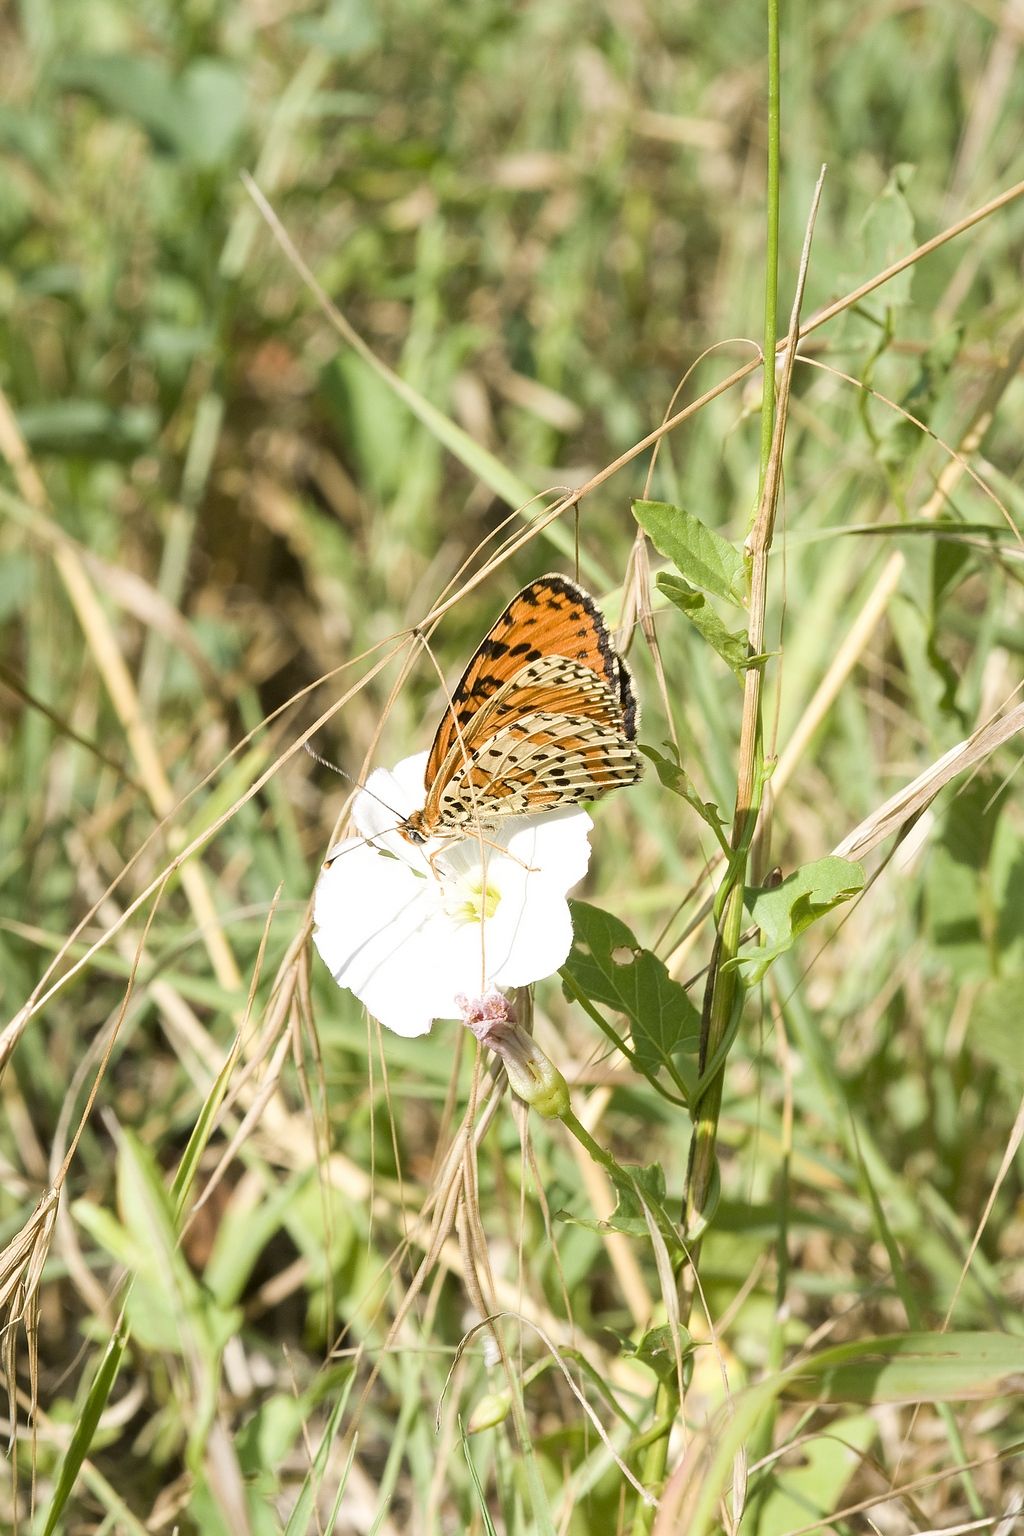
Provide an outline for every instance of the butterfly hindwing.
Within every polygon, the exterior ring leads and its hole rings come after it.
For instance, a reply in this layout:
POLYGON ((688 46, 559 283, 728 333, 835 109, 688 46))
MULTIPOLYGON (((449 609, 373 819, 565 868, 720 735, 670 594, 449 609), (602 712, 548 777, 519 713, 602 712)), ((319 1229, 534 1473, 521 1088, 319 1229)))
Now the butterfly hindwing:
POLYGON ((524 715, 513 725, 503 725, 476 750, 470 760, 459 765, 438 795, 438 823, 452 829, 507 816, 529 814, 596 798, 610 790, 636 782, 640 773, 639 757, 633 744, 623 739, 620 729, 599 724, 589 717, 538 711, 524 715))

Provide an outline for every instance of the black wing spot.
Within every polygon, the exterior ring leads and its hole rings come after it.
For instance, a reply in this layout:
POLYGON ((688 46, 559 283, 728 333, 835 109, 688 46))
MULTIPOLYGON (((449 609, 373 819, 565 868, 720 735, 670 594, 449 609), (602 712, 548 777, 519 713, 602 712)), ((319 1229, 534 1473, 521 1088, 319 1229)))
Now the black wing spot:
POLYGON ((470 695, 472 697, 485 697, 502 686, 502 679, 492 674, 483 674, 474 681, 470 695))

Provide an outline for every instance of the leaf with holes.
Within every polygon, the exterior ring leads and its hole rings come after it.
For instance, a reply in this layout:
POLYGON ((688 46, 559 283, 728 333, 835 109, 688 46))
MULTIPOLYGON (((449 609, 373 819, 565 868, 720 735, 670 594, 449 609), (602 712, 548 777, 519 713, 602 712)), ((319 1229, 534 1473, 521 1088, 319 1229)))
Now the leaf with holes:
POLYGON ((683 988, 670 977, 661 959, 639 945, 629 928, 616 917, 588 904, 577 901, 571 902, 574 932, 574 945, 562 971, 595 1004, 606 1006, 626 1015, 630 1022, 637 1065, 642 1072, 654 1073, 679 1051, 696 1051, 700 1024, 699 1014, 683 988))

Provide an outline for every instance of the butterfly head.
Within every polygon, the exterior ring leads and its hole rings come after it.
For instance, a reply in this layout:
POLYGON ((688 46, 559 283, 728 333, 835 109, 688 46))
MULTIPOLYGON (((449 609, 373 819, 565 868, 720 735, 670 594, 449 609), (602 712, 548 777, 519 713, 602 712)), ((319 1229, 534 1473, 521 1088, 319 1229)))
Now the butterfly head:
POLYGON ((408 842, 418 846, 424 845, 429 839, 430 835, 424 826, 424 810, 418 810, 413 812, 398 825, 397 830, 408 842))

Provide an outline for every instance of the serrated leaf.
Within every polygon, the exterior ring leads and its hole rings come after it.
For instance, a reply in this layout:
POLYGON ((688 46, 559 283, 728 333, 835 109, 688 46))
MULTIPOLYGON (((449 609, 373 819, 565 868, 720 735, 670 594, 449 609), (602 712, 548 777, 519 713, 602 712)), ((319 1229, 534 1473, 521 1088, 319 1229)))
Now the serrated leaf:
POLYGON ((862 865, 843 859, 830 856, 801 867, 775 887, 747 890, 746 904, 763 937, 763 946, 743 952, 740 960, 751 968, 746 973, 749 980, 758 981, 776 958, 790 948, 799 936, 813 923, 840 904, 850 899, 863 888, 865 877, 862 865))
POLYGON ((639 945, 629 928, 617 918, 587 903, 571 902, 574 933, 573 947, 563 969, 594 1003, 615 1009, 629 1018, 638 1067, 653 1074, 677 1051, 696 1049, 701 1018, 683 988, 670 977, 662 961, 639 945))
POLYGON ((673 743, 666 741, 664 745, 669 755, 665 755, 650 746, 640 745, 639 750, 654 764, 662 785, 685 800, 714 832, 722 848, 728 852, 727 833, 716 803, 702 801, 691 778, 680 765, 677 752, 673 743))
POLYGON ((659 573, 656 579, 656 586, 686 617, 702 637, 740 678, 751 663, 746 630, 729 631, 706 597, 683 579, 666 573, 659 573))
POLYGON ((746 576, 744 559, 736 547, 706 526, 692 513, 667 503, 639 500, 632 503, 634 516, 661 554, 672 560, 683 577, 698 587, 738 606, 744 606, 746 598, 746 576))

